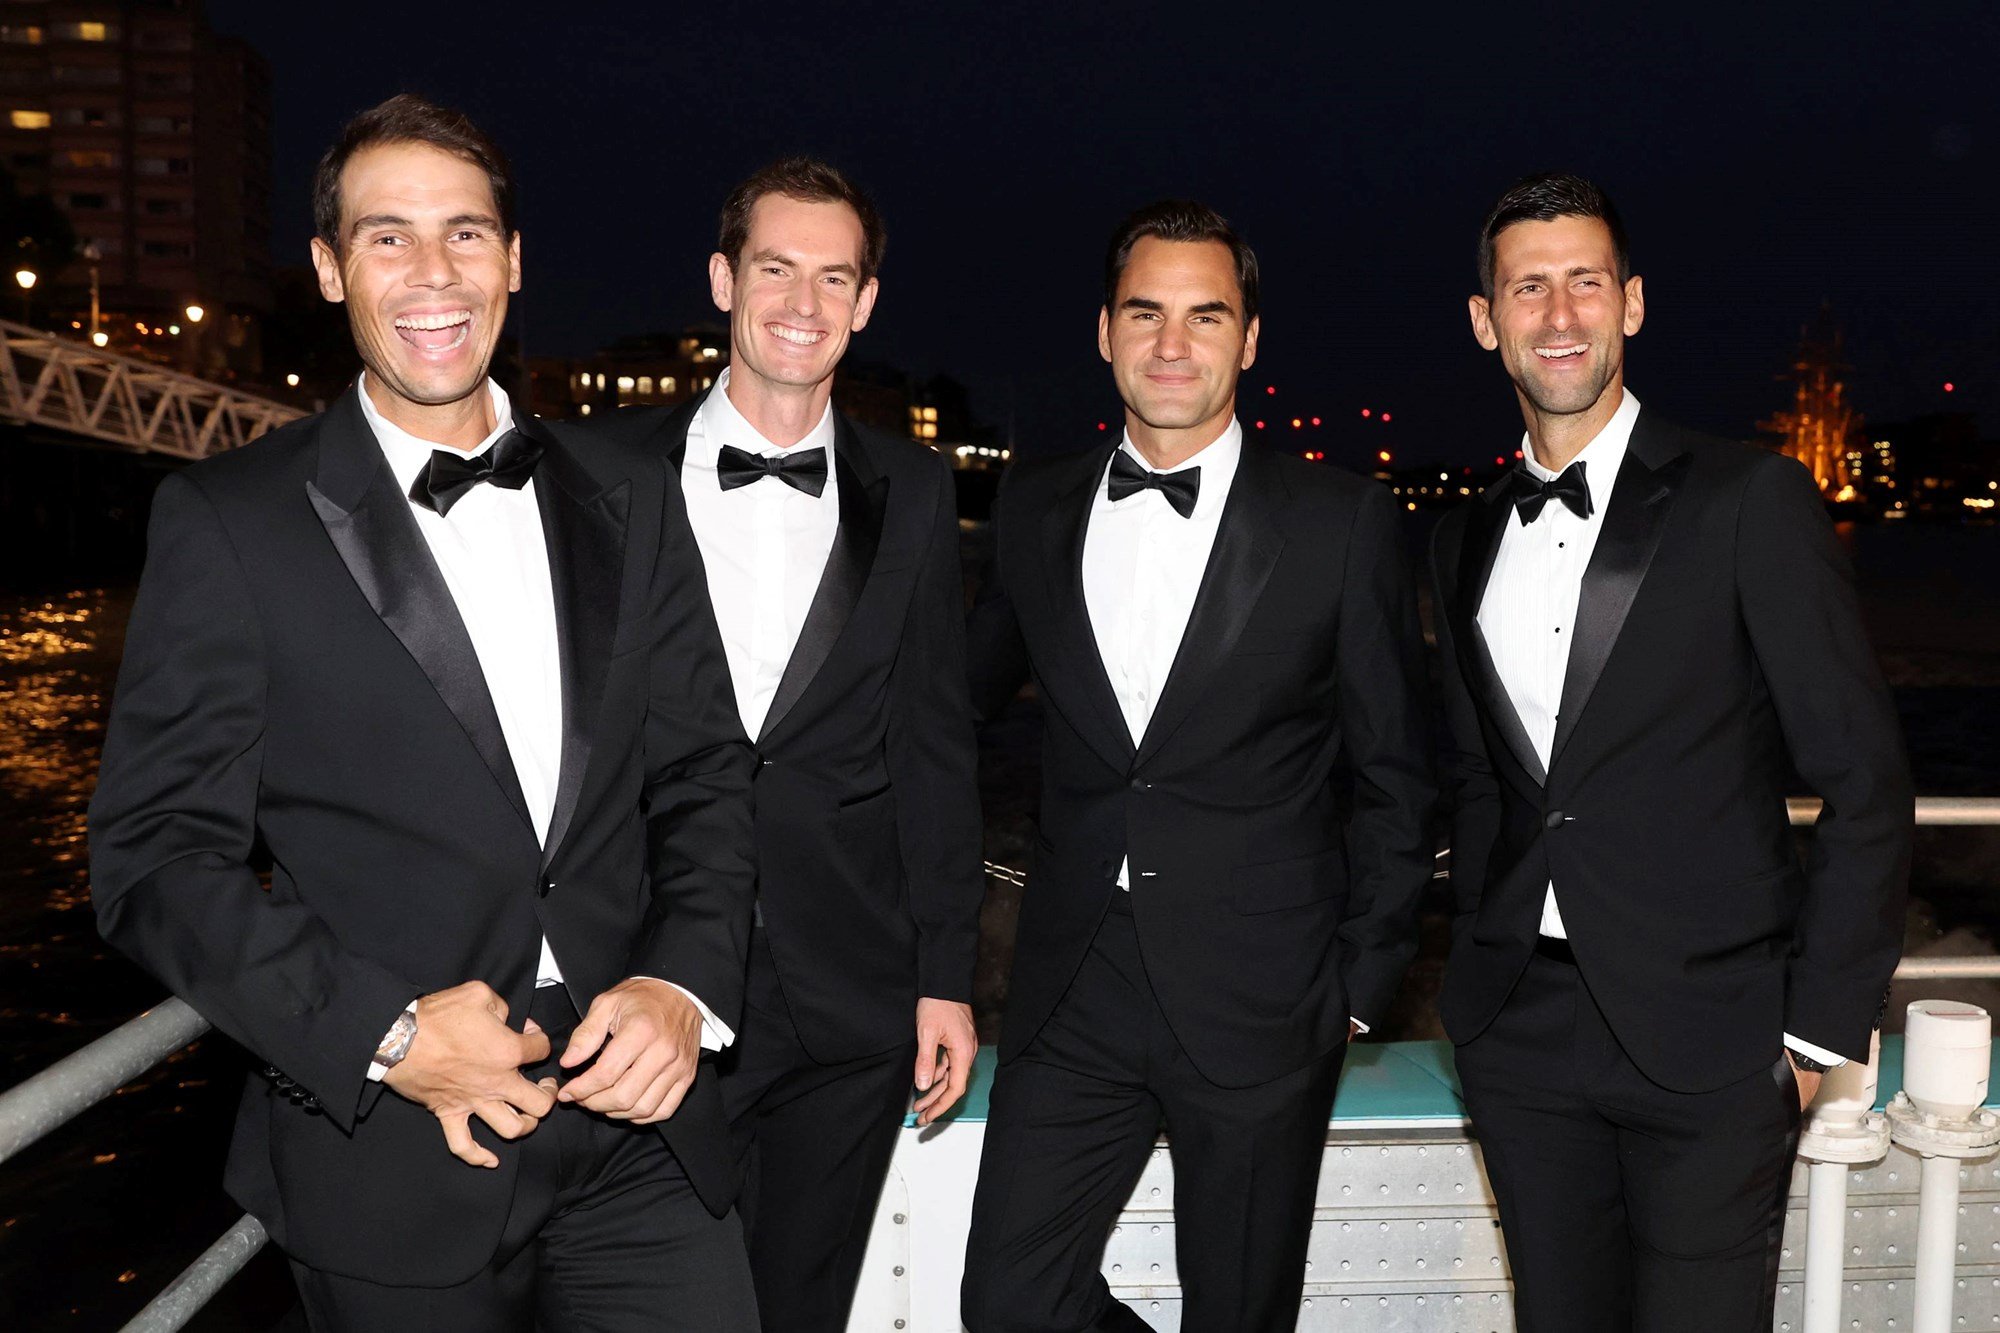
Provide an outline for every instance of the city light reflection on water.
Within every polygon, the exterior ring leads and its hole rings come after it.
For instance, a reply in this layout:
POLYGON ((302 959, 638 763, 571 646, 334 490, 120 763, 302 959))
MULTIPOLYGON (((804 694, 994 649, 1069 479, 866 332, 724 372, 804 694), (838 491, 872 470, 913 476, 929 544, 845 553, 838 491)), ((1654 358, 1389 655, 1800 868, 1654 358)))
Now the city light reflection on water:
MULTIPOLYGON (((0 790, 11 818, 6 847, 0 847, 0 872, 11 871, 16 886, 0 905, 0 922, 14 925, 38 898, 42 910, 64 913, 87 907, 85 819, 115 660, 104 660, 99 630, 108 598, 101 590, 79 590, 58 598, 0 607, 0 790), (20 892, 31 881, 41 892, 20 892)), ((69 942, 57 935, 22 941, 7 939, 1 948, 52 946, 69 942)))
MULTIPOLYGON (((0 1085, 8 1087, 160 1000, 163 988, 110 951, 99 939, 89 905, 86 817, 130 599, 129 591, 82 589, 51 596, 0 598, 0 932, 0 1085)), ((7 1327, 117 1328, 236 1215, 215 1183, 241 1061, 227 1043, 210 1040, 183 1052, 0 1169, 0 1291, 6 1292, 7 1327)))

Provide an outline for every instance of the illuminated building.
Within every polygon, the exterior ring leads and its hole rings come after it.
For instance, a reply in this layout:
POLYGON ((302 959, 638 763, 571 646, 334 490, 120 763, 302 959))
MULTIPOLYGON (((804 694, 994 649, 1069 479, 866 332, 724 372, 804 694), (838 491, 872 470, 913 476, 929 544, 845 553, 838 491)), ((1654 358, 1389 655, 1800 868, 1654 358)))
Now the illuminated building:
POLYGON ((1778 437, 1776 448, 1809 467, 1824 497, 1835 502, 1857 501, 1869 487, 1868 443, 1863 439, 1863 420, 1848 401, 1844 376, 1850 368, 1841 361, 1841 334, 1824 308, 1816 321, 1802 329, 1799 350, 1789 374, 1794 386, 1791 408, 1776 413, 1758 426, 1761 431, 1778 437))
MULTIPOLYGON (((182 350, 147 343, 144 350, 211 370, 256 371, 261 354, 259 320, 272 306, 269 223, 271 164, 269 71, 264 59, 242 41, 213 34, 194 0, 8 0, 0 6, 0 160, 22 194, 47 194, 68 217, 80 246, 95 243, 106 327, 120 343, 131 340, 136 324, 171 326, 191 303, 210 313, 182 350)), ((89 269, 81 258, 54 276, 49 311, 88 311, 89 269)))

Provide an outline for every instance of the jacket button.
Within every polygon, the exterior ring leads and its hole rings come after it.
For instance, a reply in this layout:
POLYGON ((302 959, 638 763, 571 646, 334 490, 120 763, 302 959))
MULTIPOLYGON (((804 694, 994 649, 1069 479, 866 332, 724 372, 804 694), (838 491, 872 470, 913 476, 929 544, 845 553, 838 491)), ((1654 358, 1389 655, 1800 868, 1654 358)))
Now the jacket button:
POLYGON ((1545 828, 1552 831, 1560 828, 1569 819, 1560 809, 1550 811, 1545 815, 1544 822, 1545 828))
POLYGON ((537 885, 537 896, 544 899, 555 889, 555 882, 551 879, 544 877, 537 885))
POLYGON ((1146 791, 1152 789, 1152 784, 1137 778, 1133 778, 1130 783, 1130 789, 1137 791, 1146 791))

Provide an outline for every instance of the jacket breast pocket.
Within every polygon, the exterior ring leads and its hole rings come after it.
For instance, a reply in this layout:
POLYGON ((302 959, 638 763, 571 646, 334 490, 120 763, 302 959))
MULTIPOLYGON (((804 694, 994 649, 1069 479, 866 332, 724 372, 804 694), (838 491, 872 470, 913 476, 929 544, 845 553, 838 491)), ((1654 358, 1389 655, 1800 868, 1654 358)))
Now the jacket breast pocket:
POLYGON ((1238 914, 1251 915, 1295 909, 1320 903, 1339 894, 1345 888, 1344 853, 1337 847, 1300 857, 1238 868, 1232 875, 1231 903, 1238 914))

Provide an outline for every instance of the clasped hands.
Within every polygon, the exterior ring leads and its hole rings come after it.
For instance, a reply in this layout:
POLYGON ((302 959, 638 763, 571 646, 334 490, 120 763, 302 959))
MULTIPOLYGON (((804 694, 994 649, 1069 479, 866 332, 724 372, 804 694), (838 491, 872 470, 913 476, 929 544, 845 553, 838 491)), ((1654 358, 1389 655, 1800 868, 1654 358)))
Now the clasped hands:
POLYGON ((473 981, 422 997, 416 1005, 417 1033, 407 1056, 383 1078, 388 1088, 431 1111, 439 1119, 450 1152, 469 1164, 492 1169, 499 1158, 475 1141, 468 1127, 473 1116, 506 1141, 525 1137, 560 1101, 638 1124, 653 1124, 673 1116, 695 1077, 700 1052, 701 1014, 685 994, 663 981, 634 977, 600 993, 573 1032, 558 1062, 566 1072, 590 1065, 561 1085, 553 1076, 531 1083, 520 1070, 549 1058, 551 1039, 530 1019, 519 1033, 507 1026, 508 1007, 504 999, 483 982, 473 981))

